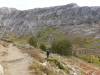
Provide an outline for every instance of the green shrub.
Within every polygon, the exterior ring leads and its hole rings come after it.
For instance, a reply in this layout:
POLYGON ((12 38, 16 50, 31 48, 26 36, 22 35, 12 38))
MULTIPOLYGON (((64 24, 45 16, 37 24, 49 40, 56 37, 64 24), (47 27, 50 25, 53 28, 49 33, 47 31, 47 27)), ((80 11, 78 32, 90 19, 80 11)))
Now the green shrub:
POLYGON ((46 46, 44 44, 40 44, 40 49, 43 49, 41 50, 46 51, 46 46))
POLYGON ((57 53, 61 55, 71 55, 72 51, 71 47, 72 47, 71 43, 69 43, 71 42, 65 39, 59 39, 61 40, 57 40, 53 42, 51 46, 52 52, 57 53))
POLYGON ((83 56, 80 56, 80 58, 89 63, 92 63, 96 65, 100 66, 100 63, 99 58, 94 55, 87 55, 83 56))
POLYGON ((35 37, 31 37, 29 40, 29 44, 32 46, 37 47, 37 39, 35 37))
POLYGON ((92 63, 92 62, 91 58, 92 60, 91 56, 84 55, 86 56, 80 56, 80 58, 88 62, 88 63, 92 63))
POLYGON ((59 69, 61 69, 65 70, 65 67, 55 58, 49 58, 48 60, 49 62, 53 62, 56 66, 58 66, 59 69))

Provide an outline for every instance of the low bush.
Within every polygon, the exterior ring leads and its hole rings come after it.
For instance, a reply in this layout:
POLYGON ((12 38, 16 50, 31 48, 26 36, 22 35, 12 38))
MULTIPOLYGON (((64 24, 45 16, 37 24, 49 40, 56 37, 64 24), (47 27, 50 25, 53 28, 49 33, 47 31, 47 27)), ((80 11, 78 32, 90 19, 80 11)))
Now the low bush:
POLYGON ((46 46, 44 44, 40 44, 40 49, 43 49, 41 50, 46 51, 46 46))
POLYGON ((53 42, 51 46, 52 52, 57 53, 61 55, 71 55, 72 51, 72 46, 70 42, 71 41, 69 41, 65 39, 59 39, 61 40, 57 40, 53 42))
POLYGON ((82 59, 87 62, 90 63, 94 64, 98 66, 100 66, 100 60, 99 62, 100 58, 99 57, 92 55, 83 55, 85 56, 80 56, 80 59, 82 59))
POLYGON ((31 37, 29 40, 29 44, 32 46, 37 47, 37 39, 35 37, 31 37))

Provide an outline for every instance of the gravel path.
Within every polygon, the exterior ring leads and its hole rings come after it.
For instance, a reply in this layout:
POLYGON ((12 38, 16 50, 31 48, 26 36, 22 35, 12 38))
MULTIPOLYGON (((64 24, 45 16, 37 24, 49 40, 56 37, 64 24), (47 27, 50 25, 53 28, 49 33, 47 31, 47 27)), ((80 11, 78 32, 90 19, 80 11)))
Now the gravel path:
POLYGON ((5 71, 5 75, 31 75, 29 71, 29 69, 28 69, 32 62, 32 58, 27 54, 26 53, 22 53, 20 49, 19 49, 15 46, 14 46, 11 44, 6 48, 2 46, 0 46, 0 61, 4 63, 1 64, 4 66, 5 71))

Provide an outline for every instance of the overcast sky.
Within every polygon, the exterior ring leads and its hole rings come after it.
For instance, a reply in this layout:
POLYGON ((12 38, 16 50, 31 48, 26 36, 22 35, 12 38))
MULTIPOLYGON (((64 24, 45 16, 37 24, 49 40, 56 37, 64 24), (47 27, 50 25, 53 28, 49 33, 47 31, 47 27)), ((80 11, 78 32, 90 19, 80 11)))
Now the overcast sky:
POLYGON ((100 6, 100 0, 0 0, 0 7, 5 7, 16 8, 22 10, 30 9, 37 8, 47 7, 61 5, 65 5, 71 3, 76 3, 80 6, 100 6))

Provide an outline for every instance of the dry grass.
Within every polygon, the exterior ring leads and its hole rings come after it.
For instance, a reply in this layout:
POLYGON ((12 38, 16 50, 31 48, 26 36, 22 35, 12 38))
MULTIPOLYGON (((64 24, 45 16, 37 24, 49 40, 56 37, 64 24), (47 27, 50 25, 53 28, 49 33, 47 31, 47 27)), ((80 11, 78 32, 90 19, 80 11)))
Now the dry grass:
POLYGON ((58 75, 56 71, 56 68, 53 67, 49 64, 48 64, 45 66, 39 63, 35 63, 31 65, 29 69, 32 71, 32 74, 39 75, 58 75))
POLYGON ((22 52, 27 53, 32 57, 38 61, 40 62, 44 62, 45 60, 45 54, 42 53, 42 50, 34 48, 21 48, 22 52))

